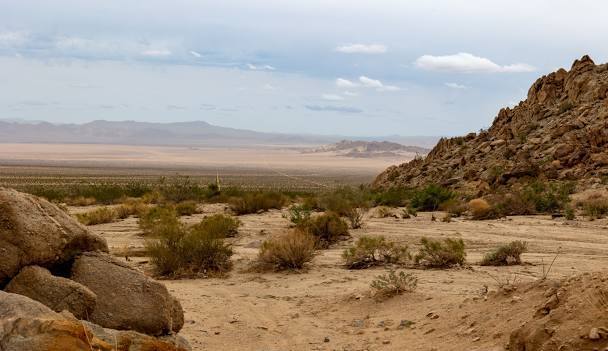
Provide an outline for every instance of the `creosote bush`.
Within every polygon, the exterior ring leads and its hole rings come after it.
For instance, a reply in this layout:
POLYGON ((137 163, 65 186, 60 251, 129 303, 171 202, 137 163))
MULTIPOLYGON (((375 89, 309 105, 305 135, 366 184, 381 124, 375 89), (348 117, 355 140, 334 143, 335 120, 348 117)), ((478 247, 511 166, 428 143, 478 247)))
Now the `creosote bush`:
POLYGON ((483 266, 497 266, 516 265, 521 264, 521 254, 527 251, 527 243, 522 241, 514 241, 508 244, 499 246, 497 249, 485 255, 480 264, 483 266))
POLYGON ((155 231, 164 231, 163 226, 170 225, 176 225, 179 221, 177 213, 173 206, 154 206, 149 208, 140 214, 138 222, 139 226, 145 235, 155 235, 155 231))
POLYGON ((239 197, 234 197, 229 201, 231 209, 233 210, 236 215, 240 215, 256 213, 267 211, 270 209, 281 209, 287 203, 287 199, 283 194, 276 192, 256 192, 254 193, 247 193, 239 197))
POLYGON ((430 185, 420 190, 416 190, 413 195, 410 201, 411 206, 421 211, 434 211, 438 209, 441 204, 453 198, 456 195, 450 190, 437 185, 430 185))
POLYGON ((196 230, 204 231, 219 238, 234 237, 238 234, 238 229, 241 224, 239 220, 228 215, 222 214, 216 214, 203 218, 201 222, 195 225, 196 230))
POLYGON ((107 207, 101 207, 94 210, 82 213, 76 214, 76 217, 79 222, 87 226, 114 222, 118 218, 115 210, 111 208, 107 207))
POLYGON ((465 263, 466 252, 465 254, 465 245, 462 239, 455 239, 447 238, 442 241, 425 238, 421 238, 421 244, 422 246, 415 257, 415 263, 426 267, 435 268, 448 268, 457 265, 463 266, 465 263))
POLYGON ((363 236, 356 241, 356 245, 343 251, 343 256, 346 267, 350 269, 362 269, 374 266, 389 264, 405 264, 412 258, 408 251, 408 246, 386 241, 385 237, 381 236, 377 237, 363 236))
POLYGON ((497 213, 487 201, 481 198, 477 198, 469 201, 468 206, 472 219, 477 220, 481 220, 497 218, 497 213))
POLYGON ((175 205, 175 209, 178 215, 181 216, 190 216, 194 214, 198 213, 198 207, 196 202, 192 200, 187 200, 178 203, 175 205))
POLYGON ((258 257, 258 267, 262 269, 283 270, 296 270, 304 268, 305 264, 309 262, 313 259, 315 252, 315 238, 310 234, 304 231, 296 229, 284 234, 269 239, 262 243, 258 257))
POLYGON ((372 281, 370 285, 373 290, 376 297, 387 298, 408 292, 413 292, 417 287, 417 278, 413 274, 402 271, 397 272, 390 268, 386 275, 379 275, 372 281))
POLYGON ((311 216, 312 212, 312 208, 307 204, 295 204, 290 207, 288 211, 288 215, 284 215, 284 218, 288 218, 292 224, 296 225, 301 225, 309 220, 311 216))
POLYGON ((363 219, 366 212, 366 209, 360 208, 350 208, 345 215, 345 216, 349 222, 352 229, 358 229, 362 227, 363 223, 363 219))
POLYGON ((318 248, 326 248, 330 245, 338 241, 341 237, 349 235, 347 223, 337 214, 332 212, 330 212, 313 217, 301 225, 300 228, 311 234, 316 240, 318 248))
POLYGON ((225 243, 223 238, 199 226, 186 227, 177 220, 177 215, 172 218, 164 216, 157 221, 153 231, 156 239, 149 239, 146 243, 146 248, 156 271, 158 275, 171 277, 206 276, 224 273, 230 269, 231 265, 230 258, 233 252, 229 244, 225 243))
POLYGON ((608 197, 601 193, 595 193, 588 196, 584 199, 577 202, 577 205, 582 208, 583 215, 592 219, 598 219, 604 217, 608 212, 608 197))

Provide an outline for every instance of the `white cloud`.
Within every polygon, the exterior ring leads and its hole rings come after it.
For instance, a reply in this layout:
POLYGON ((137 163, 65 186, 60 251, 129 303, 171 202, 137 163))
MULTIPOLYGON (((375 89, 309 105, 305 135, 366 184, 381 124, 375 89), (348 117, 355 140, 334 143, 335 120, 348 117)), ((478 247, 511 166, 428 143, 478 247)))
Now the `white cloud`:
POLYGON ((23 32, 16 32, 12 31, 14 32, 0 32, 0 46, 19 46, 23 45, 27 41, 28 37, 27 33, 23 32))
POLYGON ((274 71, 276 68, 270 65, 264 65, 258 66, 248 63, 247 66, 250 70, 261 70, 274 71))
POLYGON ((274 86, 270 84, 265 84, 263 87, 264 90, 275 90, 278 89, 274 86))
POLYGON ((336 86, 342 88, 355 88, 359 85, 349 80, 341 78, 337 78, 336 81, 336 86))
POLYGON ((533 66, 523 63, 519 63, 501 66, 486 58, 473 55, 469 53, 457 53, 459 54, 441 56, 425 55, 420 57, 415 61, 415 65, 419 68, 427 70, 438 71, 464 73, 498 73, 503 72, 507 73, 530 72, 536 70, 533 66))
POLYGON ((359 95, 358 93, 349 91, 345 91, 342 93, 346 96, 349 96, 354 97, 359 95))
POLYGON ((172 55, 172 53, 170 50, 164 49, 148 49, 150 50, 145 50, 140 53, 144 56, 157 57, 164 57, 172 55))
POLYGON ((451 82, 444 83, 445 86, 453 89, 467 89, 467 86, 460 84, 452 82, 451 82))
POLYGON ((374 88, 378 91, 396 91, 400 90, 400 88, 396 86, 383 84, 380 80, 371 79, 371 78, 364 76, 360 76, 359 80, 363 87, 374 88))
POLYGON ((344 97, 340 96, 341 95, 331 94, 323 94, 322 97, 323 100, 334 101, 339 101, 344 100, 344 97))
POLYGON ((335 50, 337 52, 351 54, 355 53, 358 54, 382 54, 387 52, 387 48, 385 45, 377 44, 368 44, 370 45, 362 44, 352 44, 346 45, 336 47, 335 50))
POLYGON ((195 57, 200 58, 203 56, 199 53, 195 51, 190 51, 190 54, 195 57))

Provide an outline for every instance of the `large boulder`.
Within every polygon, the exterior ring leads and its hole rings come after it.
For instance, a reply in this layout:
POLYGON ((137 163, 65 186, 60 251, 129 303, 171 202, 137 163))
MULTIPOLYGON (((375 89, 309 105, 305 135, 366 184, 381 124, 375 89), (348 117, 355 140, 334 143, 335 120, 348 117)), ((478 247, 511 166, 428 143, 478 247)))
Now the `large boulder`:
POLYGON ((7 293, 0 290, 0 350, 7 351, 41 350, 50 351, 62 351, 66 350, 75 351, 142 351, 146 350, 169 351, 187 351, 191 349, 183 337, 175 336, 156 338, 131 331, 121 331, 106 329, 91 323, 77 320, 72 315, 56 313, 40 303, 22 295, 7 293))
POLYGON ((94 309, 96 304, 97 296, 88 288, 74 281, 61 277, 53 276, 47 269, 37 266, 27 266, 20 271, 19 274, 12 279, 5 289, 6 292, 20 294, 31 298, 58 312, 66 310, 73 314, 77 319, 87 319, 94 309))
POLYGON ((75 256, 85 251, 108 251, 107 243, 101 238, 88 232, 85 228, 66 213, 46 200, 10 189, 0 188, 0 258, 0 287, 3 286, 25 266, 34 265, 53 267, 69 261, 75 256))
POLYGON ((157 336, 179 331, 184 324, 183 311, 179 303, 168 291, 164 285, 146 276, 142 273, 126 264, 115 259, 108 254, 98 253, 85 253, 76 259, 72 268, 71 279, 87 287, 97 295, 97 304, 95 309, 88 320, 107 328, 136 331, 157 336))

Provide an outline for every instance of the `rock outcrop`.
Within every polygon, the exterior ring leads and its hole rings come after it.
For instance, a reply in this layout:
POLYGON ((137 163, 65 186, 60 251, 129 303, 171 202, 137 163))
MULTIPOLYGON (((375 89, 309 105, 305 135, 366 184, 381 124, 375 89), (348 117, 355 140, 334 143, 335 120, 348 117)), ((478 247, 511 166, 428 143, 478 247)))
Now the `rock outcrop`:
POLYGON ((146 350, 169 351, 186 351, 190 350, 188 343, 182 337, 172 336, 158 338, 130 331, 121 331, 106 329, 91 323, 77 320, 68 313, 57 313, 40 303, 24 296, 0 291, 0 350, 7 351, 41 350, 50 351, 88 351, 92 350, 105 351, 141 351, 146 350))
POLYGON ((66 278, 53 276, 47 269, 37 266, 27 266, 20 271, 19 274, 12 279, 5 289, 6 292, 18 294, 29 297, 43 304, 56 312, 60 312, 66 310, 73 314, 77 319, 87 319, 91 314, 96 306, 97 295, 86 287, 76 282, 66 278))
POLYGON ((179 331, 183 325, 183 311, 178 301, 171 296, 164 285, 146 276, 140 272, 106 254, 100 253, 85 253, 76 259, 72 268, 71 279, 87 287, 97 295, 97 302, 96 307, 88 320, 107 328, 126 330, 133 330, 151 335, 163 335, 179 331))
POLYGON ((94 251, 109 251, 106 242, 98 236, 90 233, 85 228, 63 211, 46 200, 10 189, 0 188, 0 258, 0 289, 24 267, 30 265, 49 267, 57 266, 69 261, 81 252, 94 251))
POLYGON ((373 184, 378 187, 414 187, 434 183, 471 192, 482 191, 490 186, 511 186, 524 178, 537 177, 552 180, 578 180, 583 188, 599 182, 608 173, 608 64, 596 65, 587 55, 574 62, 570 71, 561 69, 537 80, 529 90, 527 99, 514 108, 501 109, 490 128, 486 131, 448 139, 442 139, 425 158, 416 159, 408 163, 390 167, 378 176, 373 184))

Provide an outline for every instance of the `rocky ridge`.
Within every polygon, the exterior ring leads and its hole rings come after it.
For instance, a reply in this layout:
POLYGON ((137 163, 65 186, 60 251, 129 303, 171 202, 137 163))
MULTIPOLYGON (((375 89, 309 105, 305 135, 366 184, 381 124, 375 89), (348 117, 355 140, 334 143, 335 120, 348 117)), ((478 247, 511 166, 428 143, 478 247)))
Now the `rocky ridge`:
POLYGON ((423 186, 432 183, 472 192, 483 192, 491 186, 510 186, 528 178, 538 178, 550 180, 576 180, 583 189, 599 183, 608 175, 608 153, 606 149, 608 141, 608 64, 596 65, 589 56, 583 56, 580 60, 576 60, 569 71, 561 69, 540 78, 531 86, 526 99, 513 108, 502 108, 488 130, 459 137, 441 139, 426 157, 388 168, 375 179, 374 185, 383 188, 404 186, 409 187, 423 186))

